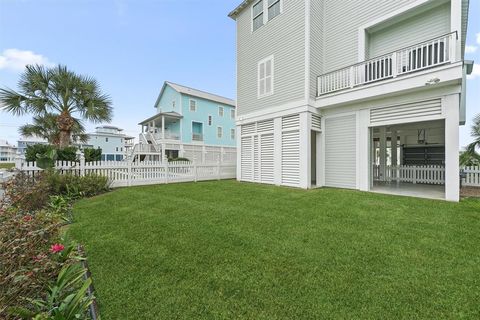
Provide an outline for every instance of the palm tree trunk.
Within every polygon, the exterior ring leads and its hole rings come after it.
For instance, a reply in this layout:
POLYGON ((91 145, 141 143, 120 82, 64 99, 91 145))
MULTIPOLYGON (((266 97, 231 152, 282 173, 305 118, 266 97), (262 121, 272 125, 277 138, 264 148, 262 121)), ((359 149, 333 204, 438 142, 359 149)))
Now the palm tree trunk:
POLYGON ((72 128, 74 124, 74 120, 68 112, 62 112, 59 116, 57 120, 59 131, 59 146, 60 148, 64 148, 69 146, 71 142, 71 134, 72 128))

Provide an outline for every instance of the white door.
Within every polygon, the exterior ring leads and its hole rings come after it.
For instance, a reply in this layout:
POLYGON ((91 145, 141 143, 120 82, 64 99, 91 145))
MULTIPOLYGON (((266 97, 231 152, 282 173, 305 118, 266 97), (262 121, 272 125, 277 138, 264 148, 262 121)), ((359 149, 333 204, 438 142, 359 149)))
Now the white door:
POLYGON ((325 185, 330 187, 349 188, 356 189, 356 114, 326 118, 325 119, 325 126, 324 130, 325 138, 325 185))

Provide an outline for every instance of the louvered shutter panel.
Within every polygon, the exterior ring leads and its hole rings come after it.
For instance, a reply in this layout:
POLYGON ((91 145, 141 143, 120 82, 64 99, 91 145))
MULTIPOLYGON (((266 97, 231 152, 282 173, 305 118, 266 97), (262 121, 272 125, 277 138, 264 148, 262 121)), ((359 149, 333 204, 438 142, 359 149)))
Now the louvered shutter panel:
POLYGON ((300 115, 292 115, 294 116, 282 117, 282 159, 281 163, 282 179, 282 183, 288 185, 298 185, 300 181, 300 154, 299 156, 300 148, 299 116, 300 115))
POLYGON ((352 188, 356 188, 356 115, 350 115, 325 119, 325 185, 331 187, 352 188))
POLYGON ((253 160, 253 137, 242 137, 241 140, 241 180, 248 181, 253 181, 253 172, 252 168, 253 160))
POLYGON ((374 108, 370 110, 370 122, 372 126, 387 125, 393 123, 417 122, 419 118, 424 117, 436 116, 441 117, 442 114, 441 99, 433 99, 431 100, 386 107, 374 108))

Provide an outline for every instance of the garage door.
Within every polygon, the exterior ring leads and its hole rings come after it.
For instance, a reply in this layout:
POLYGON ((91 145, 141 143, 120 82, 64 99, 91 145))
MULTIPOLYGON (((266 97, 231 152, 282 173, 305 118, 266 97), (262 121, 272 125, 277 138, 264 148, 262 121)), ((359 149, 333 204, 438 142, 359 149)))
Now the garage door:
POLYGON ((349 115, 340 117, 326 118, 325 121, 325 185, 330 187, 351 188, 356 188, 356 115, 349 115))

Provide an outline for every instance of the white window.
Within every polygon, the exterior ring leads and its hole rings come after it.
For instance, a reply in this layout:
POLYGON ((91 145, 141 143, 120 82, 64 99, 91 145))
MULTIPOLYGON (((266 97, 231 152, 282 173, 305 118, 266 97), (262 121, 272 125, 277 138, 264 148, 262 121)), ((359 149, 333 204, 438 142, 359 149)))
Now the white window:
POLYGON ((176 104, 175 100, 173 100, 172 103, 172 107, 175 108, 176 104))
POLYGON ((256 30, 264 24, 264 0, 259 0, 252 8, 252 31, 256 30))
POLYGON ((224 108, 223 107, 219 107, 218 110, 218 115, 221 117, 223 117, 224 113, 224 108))
POLYGON ((231 118, 234 119, 235 119, 235 109, 231 109, 231 118))
POLYGON ((232 140, 236 139, 235 138, 235 129, 232 128, 230 131, 230 135, 232 140))
POLYGON ((191 111, 195 112, 197 107, 196 102, 196 100, 190 100, 190 111, 191 111))
POLYGON ((208 117, 208 125, 211 126, 212 124, 212 117, 210 114, 208 117))
POLYGON ((273 85, 274 73, 274 62, 273 55, 263 60, 258 63, 258 99, 267 96, 272 95, 274 91, 273 85))
POLYGON ((217 138, 219 138, 219 139, 223 137, 223 128, 221 127, 217 127, 217 138))
POLYGON ((272 20, 274 17, 278 16, 281 12, 281 0, 268 0, 268 21, 272 20))

